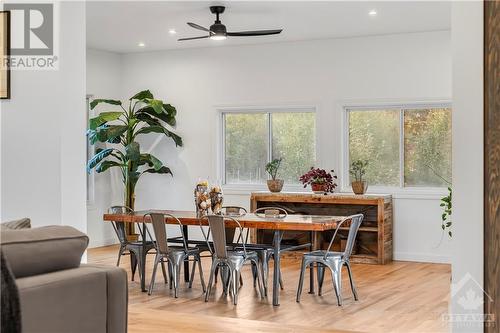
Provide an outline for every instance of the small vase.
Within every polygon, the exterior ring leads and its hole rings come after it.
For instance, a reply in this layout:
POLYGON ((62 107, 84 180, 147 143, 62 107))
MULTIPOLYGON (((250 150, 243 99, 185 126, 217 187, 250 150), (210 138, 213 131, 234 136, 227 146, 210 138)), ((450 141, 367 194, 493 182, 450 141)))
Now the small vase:
POLYGON ((352 187, 353 192, 358 195, 362 195, 366 193, 368 185, 366 181, 353 181, 351 185, 352 187))
POLYGON ((326 184, 317 184, 313 183, 312 185, 311 183, 311 188, 314 193, 318 194, 322 194, 326 192, 326 184))
POLYGON ((269 191, 274 193, 281 192, 282 189, 284 184, 284 180, 282 179, 270 179, 272 180, 267 180, 267 184, 269 191))

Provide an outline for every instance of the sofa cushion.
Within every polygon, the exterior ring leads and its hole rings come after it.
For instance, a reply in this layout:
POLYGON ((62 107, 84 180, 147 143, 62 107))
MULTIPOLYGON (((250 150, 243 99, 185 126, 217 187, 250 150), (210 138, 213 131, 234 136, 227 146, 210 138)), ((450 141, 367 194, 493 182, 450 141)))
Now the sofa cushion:
POLYGON ((89 240, 87 236, 83 233, 74 228, 67 226, 47 226, 38 228, 13 230, 7 230, 3 229, 0 234, 1 238, 1 247, 4 254, 11 267, 12 272, 16 278, 35 275, 66 269, 79 267, 82 255, 86 248, 89 240))
POLYGON ((1 228, 14 229, 22 229, 31 228, 31 220, 28 218, 24 218, 16 220, 10 221, 9 221, 1 223, 0 226, 1 228))

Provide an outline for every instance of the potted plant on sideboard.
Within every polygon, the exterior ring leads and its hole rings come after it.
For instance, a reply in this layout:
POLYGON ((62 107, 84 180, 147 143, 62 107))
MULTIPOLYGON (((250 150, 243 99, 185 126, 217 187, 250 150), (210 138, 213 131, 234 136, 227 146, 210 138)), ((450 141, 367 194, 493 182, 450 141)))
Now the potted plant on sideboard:
POLYGON ((313 192, 318 194, 329 193, 327 192, 333 193, 337 185, 334 180, 338 178, 334 173, 334 169, 329 172, 323 169, 311 167, 311 168, 308 172, 301 176, 299 180, 301 181, 305 188, 310 185, 313 192))
POLYGON ((364 160, 356 160, 351 163, 350 173, 354 180, 352 180, 351 184, 353 192, 358 195, 361 195, 366 193, 368 185, 366 181, 362 179, 366 173, 366 169, 368 165, 368 161, 364 160))
POLYGON ((277 179, 277 175, 280 167, 281 166, 282 158, 278 158, 280 159, 275 159, 268 163, 266 165, 265 169, 267 173, 271 176, 271 180, 267 180, 267 185, 270 192, 281 192, 282 188, 283 188, 284 180, 282 179, 277 179))

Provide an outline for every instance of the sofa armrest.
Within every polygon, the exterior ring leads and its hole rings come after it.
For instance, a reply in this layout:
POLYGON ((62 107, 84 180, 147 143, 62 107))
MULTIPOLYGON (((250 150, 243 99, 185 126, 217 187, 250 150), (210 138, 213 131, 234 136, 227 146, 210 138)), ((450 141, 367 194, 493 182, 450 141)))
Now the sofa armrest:
POLYGON ((126 271, 118 267, 95 265, 82 265, 82 267, 92 267, 101 270, 106 273, 107 281, 107 332, 127 332, 128 314, 128 283, 126 271))
POLYGON ((70 332, 77 333, 118 333, 127 332, 127 316, 128 298, 127 279, 125 270, 115 267, 109 267, 93 265, 81 265, 81 267, 20 278, 16 280, 20 296, 22 327, 24 333, 39 332, 64 333, 70 332))

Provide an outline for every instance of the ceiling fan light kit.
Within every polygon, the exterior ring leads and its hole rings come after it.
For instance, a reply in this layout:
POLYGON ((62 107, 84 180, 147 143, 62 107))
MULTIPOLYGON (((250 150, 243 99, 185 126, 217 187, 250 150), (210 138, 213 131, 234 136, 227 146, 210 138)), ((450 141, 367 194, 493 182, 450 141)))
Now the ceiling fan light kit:
POLYGON ((225 11, 225 6, 210 6, 210 12, 216 15, 216 19, 213 25, 211 25, 209 29, 195 23, 190 22, 186 23, 191 27, 198 30, 204 31, 208 33, 208 35, 195 37, 181 38, 177 41, 183 41, 199 39, 204 39, 209 38, 212 40, 225 40, 228 36, 235 37, 247 37, 256 36, 273 35, 281 33, 283 29, 267 30, 248 31, 236 32, 228 32, 225 25, 221 23, 219 16, 221 14, 225 11))

